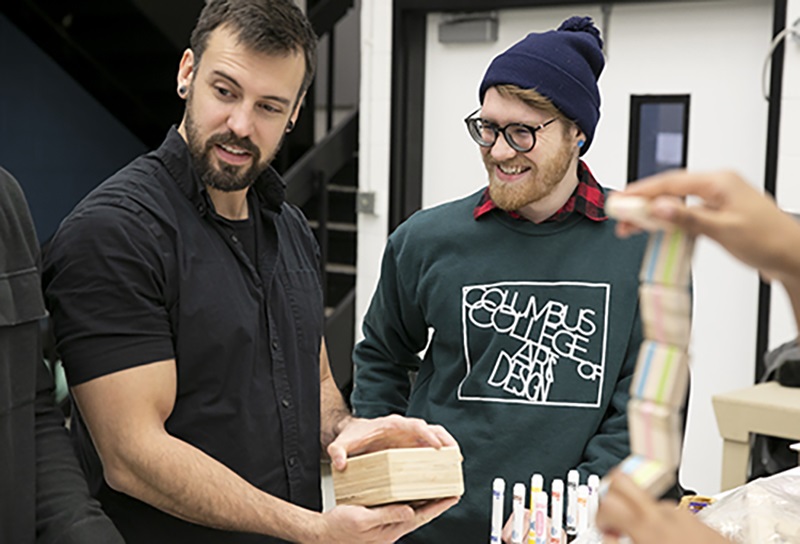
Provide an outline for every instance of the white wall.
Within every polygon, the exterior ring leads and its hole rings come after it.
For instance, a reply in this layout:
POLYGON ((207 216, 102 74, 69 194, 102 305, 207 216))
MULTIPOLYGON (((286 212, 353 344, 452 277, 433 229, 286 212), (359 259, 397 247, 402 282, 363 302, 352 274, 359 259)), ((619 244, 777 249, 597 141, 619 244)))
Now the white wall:
MULTIPOLYGON (((630 94, 691 94, 688 167, 697 170, 735 168, 758 186, 763 186, 768 104, 761 97, 761 68, 771 37, 772 3, 761 0, 720 0, 716 1, 613 5, 606 39, 607 65, 600 82, 603 96, 602 117, 591 149, 585 158, 602 184, 622 188, 626 178, 630 94)), ((753 380, 757 305, 757 277, 709 242, 699 241, 695 256, 695 309, 693 335, 693 387, 682 477, 685 484, 707 494, 719 491, 721 445, 710 401, 711 395, 750 385, 753 380)), ((467 136, 462 119, 478 106, 477 86, 491 58, 530 31, 553 28, 571 14, 586 14, 603 23, 599 3, 581 7, 501 10, 499 42, 487 45, 442 45, 437 40, 438 13, 429 15, 426 76, 423 182, 423 206, 429 206, 470 192, 485 184, 485 173, 475 146, 467 136)), ((371 59, 372 75, 362 72, 362 109, 361 180, 378 193, 378 217, 361 217, 359 227, 357 313, 360 321, 374 287, 386 233, 386 197, 388 193, 388 139, 374 133, 378 125, 388 131, 389 104, 364 91, 385 88, 369 78, 384 71, 389 82, 388 69, 373 52, 371 59)), ((785 116, 793 104, 795 119, 800 119, 800 66, 794 73, 794 99, 786 89, 792 78, 784 81, 785 116)), ((374 25, 369 34, 364 27, 364 44, 376 50, 389 42, 390 26, 374 25)), ((797 135, 785 135, 783 151, 800 149, 797 135)), ((384 0, 365 0, 364 13, 383 5, 384 0)), ((800 165, 800 156, 795 150, 792 159, 795 173, 800 165)), ((789 0, 795 15, 800 11, 800 0, 789 0)), ((800 188, 796 189, 795 201, 800 205, 800 188)), ((779 182, 782 192, 788 182, 779 182)))
POLYGON ((359 122, 359 191, 375 191, 375 215, 358 214, 358 230, 356 302, 356 336, 361 339, 361 322, 372 295, 379 274, 380 260, 388 233, 388 207, 390 164, 391 76, 392 2, 385 0, 362 0, 361 15, 361 76, 359 122))
MULTIPOLYGON (((782 94, 780 140, 778 155, 778 166, 776 199, 781 207, 795 213, 800 213, 800 142, 800 134, 797 129, 800 119, 800 38, 786 37, 784 44, 784 64, 782 94)), ((788 299, 782 287, 773 285, 770 321, 770 349, 798 335, 788 299)), ((794 26, 800 33, 800 0, 787 0, 787 26, 794 26)))

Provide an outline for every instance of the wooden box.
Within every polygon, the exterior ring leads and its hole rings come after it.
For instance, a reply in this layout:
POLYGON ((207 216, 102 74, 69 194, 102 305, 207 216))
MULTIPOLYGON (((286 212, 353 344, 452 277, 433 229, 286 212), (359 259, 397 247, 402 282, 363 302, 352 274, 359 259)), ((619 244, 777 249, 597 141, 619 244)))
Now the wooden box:
POLYGON ((457 447, 448 447, 439 449, 421 448, 399 448, 380 451, 350 458, 344 471, 332 470, 334 489, 337 504, 353 504, 366 506, 458 496, 462 495, 464 490, 461 453, 457 447))

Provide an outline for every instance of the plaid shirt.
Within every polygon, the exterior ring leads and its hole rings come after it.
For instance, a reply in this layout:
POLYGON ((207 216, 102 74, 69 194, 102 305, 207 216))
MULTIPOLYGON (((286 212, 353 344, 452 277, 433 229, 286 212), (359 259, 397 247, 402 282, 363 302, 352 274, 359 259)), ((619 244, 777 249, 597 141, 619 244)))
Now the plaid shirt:
MULTIPOLYGON (((578 212, 591 220, 600 222, 609 219, 604 210, 605 194, 587 166, 583 161, 579 161, 578 168, 578 184, 573 193, 563 206, 543 222, 559 222, 569 217, 572 212, 578 212)), ((473 211, 473 218, 477 219, 498 207, 492 202, 488 186, 484 191, 478 204, 473 211)), ((511 210, 508 214, 515 219, 528 220, 516 212, 511 210)))

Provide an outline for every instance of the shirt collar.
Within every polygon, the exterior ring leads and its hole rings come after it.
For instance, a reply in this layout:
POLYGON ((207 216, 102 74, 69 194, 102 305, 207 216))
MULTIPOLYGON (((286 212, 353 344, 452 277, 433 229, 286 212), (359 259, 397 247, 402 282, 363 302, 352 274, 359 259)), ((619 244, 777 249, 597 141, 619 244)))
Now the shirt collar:
MULTIPOLYGON (((214 208, 205 186, 200 180, 193 166, 191 154, 186 143, 174 124, 170 129, 162 145, 153 153, 164 165, 183 193, 202 214, 214 208)), ((285 200, 285 182, 270 165, 256 180, 252 187, 258 196, 258 200, 262 208, 279 213, 285 200)))
MULTIPOLYGON (((595 179, 588 167, 582 160, 578 162, 578 183, 572 194, 562 207, 549 217, 545 222, 561 222, 575 212, 593 221, 600 222, 605 221, 609 218, 604 211, 605 193, 603 189, 595 179)), ((491 199, 488 186, 485 188, 477 205, 473 211, 473 215, 476 220, 496 209, 501 211, 491 199)), ((508 211, 508 215, 516 219, 527 220, 516 211, 508 211)))

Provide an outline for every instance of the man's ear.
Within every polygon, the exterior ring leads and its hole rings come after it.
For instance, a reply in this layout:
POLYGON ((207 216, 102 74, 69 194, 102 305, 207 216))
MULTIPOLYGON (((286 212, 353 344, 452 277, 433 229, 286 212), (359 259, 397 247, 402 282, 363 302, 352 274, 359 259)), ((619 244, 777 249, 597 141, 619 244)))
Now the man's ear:
POLYGON ((195 59, 193 51, 187 48, 184 52, 180 62, 177 76, 178 92, 179 96, 185 99, 185 95, 191 84, 195 68, 195 59))
POLYGON ((306 96, 306 91, 305 91, 299 96, 293 111, 290 117, 290 122, 293 126, 295 125, 306 96))

